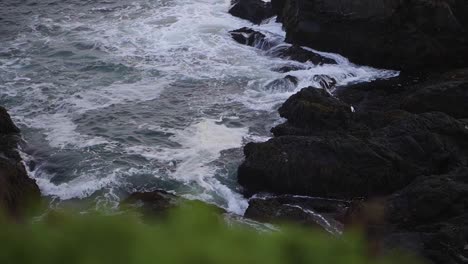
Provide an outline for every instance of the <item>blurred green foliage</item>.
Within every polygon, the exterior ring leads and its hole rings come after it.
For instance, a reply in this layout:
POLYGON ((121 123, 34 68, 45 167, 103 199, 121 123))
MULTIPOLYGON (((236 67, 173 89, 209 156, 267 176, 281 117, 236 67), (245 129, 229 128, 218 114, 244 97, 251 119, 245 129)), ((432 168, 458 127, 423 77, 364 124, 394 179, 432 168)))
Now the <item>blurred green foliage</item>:
MULTIPOLYGON (((296 264, 307 263, 329 264, 396 263, 395 258, 370 258, 367 254, 363 241, 356 235, 346 235, 338 238, 316 231, 298 228, 284 228, 277 232, 263 232, 235 225, 228 226, 221 216, 204 208, 182 206, 164 218, 151 223, 143 223, 136 214, 128 213, 114 215, 66 213, 50 213, 38 220, 27 223, 13 223, 6 221, 0 221, 0 264, 113 264, 182 263, 199 264, 222 263, 232 264, 263 263, 273 264, 286 263, 296 264)), ((398 260, 399 264, 403 264, 403 260, 398 260)))

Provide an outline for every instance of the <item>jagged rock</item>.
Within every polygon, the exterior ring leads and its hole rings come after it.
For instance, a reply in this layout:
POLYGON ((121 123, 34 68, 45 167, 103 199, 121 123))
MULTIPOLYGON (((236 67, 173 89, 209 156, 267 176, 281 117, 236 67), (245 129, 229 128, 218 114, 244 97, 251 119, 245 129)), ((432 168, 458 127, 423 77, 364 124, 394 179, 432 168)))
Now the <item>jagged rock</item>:
POLYGON ((235 41, 241 44, 250 46, 258 48, 264 50, 268 50, 278 44, 267 40, 265 35, 262 33, 251 29, 246 27, 243 28, 231 31, 230 32, 231 35, 235 41))
POLYGON ((271 7, 271 3, 267 3, 261 0, 235 0, 232 2, 232 6, 229 11, 230 14, 237 17, 248 20, 255 24, 259 24, 266 19, 273 17, 274 15, 273 11, 271 7))
POLYGON ((336 95, 341 100, 349 104, 353 105, 355 109, 362 112, 375 111, 387 111, 391 109, 402 109, 414 113, 421 113, 435 111, 443 112, 456 118, 468 118, 468 112, 468 72, 467 68, 454 71, 450 71, 443 74, 431 74, 431 76, 404 75, 387 80, 379 80, 368 83, 357 84, 344 87, 338 89, 336 95))
POLYGON ((6 134, 19 133, 20 131, 16 125, 14 124, 6 110, 6 109, 0 106, 0 134, 6 134))
POLYGON ((280 109, 281 116, 287 118, 288 122, 274 129, 276 137, 264 143, 250 143, 243 149, 247 160, 239 167, 238 176, 239 183, 245 187, 249 193, 264 191, 278 193, 300 194, 316 196, 351 198, 357 196, 367 197, 389 194, 405 186, 419 175, 442 174, 460 166, 466 166, 468 162, 468 131, 463 123, 439 112, 414 114, 399 110, 386 112, 352 113, 350 106, 322 91, 308 87, 290 98, 280 109))
POLYGON ((291 46, 279 46, 269 52, 271 55, 304 63, 309 61, 315 65, 332 64, 336 64, 336 61, 318 54, 312 51, 308 50, 296 45, 291 46))
POLYGON ((468 23, 466 17, 468 10, 468 3, 463 0, 352 0, 348 1, 330 0, 272 0, 273 11, 278 15, 278 19, 282 22, 287 34, 286 40, 291 43, 308 46, 320 50, 342 54, 355 63, 383 68, 411 70, 434 69, 461 67, 468 65, 468 23))
MULTIPOLYGON (((316 89, 312 87, 305 88, 293 96, 292 96, 280 107, 279 112, 280 116, 287 119, 289 124, 299 128, 313 128, 314 130, 327 129, 339 129, 348 127, 351 120, 352 110, 350 106, 340 101, 322 89, 316 89)), ((274 132, 277 136, 280 133, 274 132)))
POLYGON ((35 180, 29 178, 26 171, 21 158, 17 150, 17 146, 20 139, 17 134, 19 130, 12 121, 6 110, 0 106, 0 210, 14 218, 20 219, 26 211, 33 208, 30 207, 40 202, 40 192, 35 180))

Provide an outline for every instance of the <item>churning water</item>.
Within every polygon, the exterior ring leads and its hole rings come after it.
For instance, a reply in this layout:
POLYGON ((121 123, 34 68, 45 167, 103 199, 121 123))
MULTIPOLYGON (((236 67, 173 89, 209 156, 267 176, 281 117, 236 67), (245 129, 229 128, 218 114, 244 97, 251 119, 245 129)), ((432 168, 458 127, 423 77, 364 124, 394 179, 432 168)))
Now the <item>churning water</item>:
POLYGON ((246 142, 266 140, 273 125, 281 121, 276 111, 282 102, 303 87, 316 84, 314 75, 326 74, 338 80, 338 84, 367 81, 391 76, 396 73, 353 65, 339 55, 325 54, 339 60, 339 65, 316 66, 275 58, 256 48, 240 45, 232 40, 228 31, 247 26, 260 30, 270 38, 280 42, 285 38, 281 26, 272 20, 257 27, 229 15, 229 0, 109 0, 105 1, 83 0, 1 0, 0 5, 0 105, 6 106, 21 129, 26 143, 24 151, 32 177, 36 179, 44 195, 58 201, 82 199, 94 200, 99 204, 113 205, 133 191, 164 189, 192 199, 198 199, 217 204, 235 213, 242 213, 247 205, 236 182, 236 170, 243 157, 241 148, 246 142), (272 82, 289 74, 299 78, 299 87, 281 87, 281 83, 272 82), (309 69, 285 73, 274 72, 278 67, 299 64, 309 69))

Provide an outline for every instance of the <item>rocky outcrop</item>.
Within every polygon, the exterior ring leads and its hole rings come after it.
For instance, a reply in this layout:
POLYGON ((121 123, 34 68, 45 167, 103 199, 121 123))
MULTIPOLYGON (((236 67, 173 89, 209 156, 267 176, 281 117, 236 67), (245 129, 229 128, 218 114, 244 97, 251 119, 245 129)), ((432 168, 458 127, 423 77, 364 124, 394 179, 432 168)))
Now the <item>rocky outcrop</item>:
POLYGON ((353 0, 349 1, 329 0, 272 0, 272 7, 278 18, 282 22, 287 34, 286 40, 291 43, 308 46, 319 50, 338 53, 347 57, 355 63, 383 68, 406 70, 443 69, 468 66, 468 25, 466 17, 468 4, 465 0, 353 0))
POLYGON ((259 24, 266 19, 273 17, 274 15, 273 11, 271 7, 271 3, 260 0, 234 0, 230 9, 229 13, 234 16, 248 20, 255 24, 259 24))
MULTIPOLYGON (((311 216, 317 214, 325 219, 342 221, 346 228, 358 226, 365 230, 374 251, 386 251, 398 248, 416 253, 430 263, 466 263, 468 256, 468 108, 468 52, 468 2, 462 0, 271 0, 271 8, 286 31, 286 41, 292 44, 274 56, 316 64, 333 63, 303 52, 314 49, 342 54, 354 63, 383 68, 403 70, 398 77, 336 88, 336 81, 326 76, 313 76, 323 89, 305 88, 287 100, 278 111, 286 122, 271 129, 275 137, 264 143, 249 143, 244 147, 245 161, 239 166, 238 179, 248 196, 261 192, 291 197, 297 194, 349 200, 344 213, 329 214, 298 200, 279 198, 252 198, 245 216, 264 221, 290 221, 312 226, 317 224, 311 216)), ((287 66, 276 70, 286 72, 296 66, 287 66)))
POLYGON ((0 107, 0 209, 13 218, 19 219, 33 203, 37 203, 40 199, 40 192, 38 187, 33 179, 29 178, 26 171, 19 154, 16 148, 20 139, 18 134, 19 130, 12 121, 6 110, 2 107, 0 107))
MULTIPOLYGON (((426 259, 430 263, 462 263, 467 256, 468 228, 466 218, 468 186, 468 130, 465 103, 467 76, 465 69, 451 72, 422 76, 403 75, 397 78, 338 88, 334 96, 324 90, 313 88, 306 88, 289 98, 278 111, 288 121, 272 129, 275 137, 264 143, 248 143, 244 149, 246 158, 239 168, 238 181, 245 188, 248 195, 260 192, 283 194, 296 194, 353 200, 344 218, 332 218, 341 221, 347 226, 359 225, 366 230, 370 241, 382 251, 398 248, 411 251, 426 259)), ((310 216, 298 207, 292 207, 276 200, 254 201, 247 212, 260 220, 276 221, 285 219, 307 225, 310 216)))
POLYGON ((238 177, 239 183, 252 193, 261 191, 331 197, 350 198, 361 196, 368 197, 389 194, 405 186, 420 175, 441 174, 468 164, 468 131, 463 123, 441 112, 414 114, 401 110, 396 110, 381 112, 353 112, 351 106, 318 89, 306 88, 289 99, 280 109, 281 116, 287 118, 288 122, 273 129, 276 137, 264 143, 250 143, 244 149, 246 160, 239 168, 238 177))
POLYGON ((338 63, 334 60, 321 55, 311 50, 295 45, 281 44, 278 40, 268 39, 263 33, 244 27, 236 30, 230 31, 232 38, 237 42, 241 44, 251 46, 266 51, 268 55, 285 59, 297 61, 302 63, 309 62, 315 65, 332 64, 338 63))

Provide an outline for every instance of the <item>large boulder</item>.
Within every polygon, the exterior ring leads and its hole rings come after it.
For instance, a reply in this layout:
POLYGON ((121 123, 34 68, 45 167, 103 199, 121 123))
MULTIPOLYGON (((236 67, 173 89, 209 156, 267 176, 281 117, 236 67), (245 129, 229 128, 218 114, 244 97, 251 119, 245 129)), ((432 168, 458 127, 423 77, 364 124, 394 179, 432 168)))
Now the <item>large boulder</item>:
POLYGON ((404 187, 417 177, 422 175, 441 174, 468 164, 468 131, 463 123, 441 112, 434 112, 419 114, 413 114, 400 110, 377 112, 352 112, 351 106, 323 92, 313 88, 306 88, 288 100, 280 109, 280 114, 289 120, 273 130, 277 137, 263 143, 248 143, 244 149, 246 158, 239 168, 238 175, 239 183, 245 187, 250 194, 261 191, 331 197, 350 198, 358 196, 370 197, 389 194, 404 187))
POLYGON ((315 52, 308 50, 296 45, 289 46, 284 45, 283 46, 279 46, 269 52, 271 55, 286 59, 294 60, 302 63, 309 62, 315 65, 332 64, 337 64, 335 60, 323 56, 315 52))
POLYGON ((237 17, 248 20, 255 24, 259 24, 266 19, 273 17, 274 15, 273 11, 271 7, 271 3, 260 0, 234 0, 231 7, 229 11, 230 14, 237 17))
POLYGON ((258 48, 264 50, 268 50, 277 45, 278 44, 277 42, 268 40, 264 34, 247 27, 246 27, 241 28, 236 30, 230 31, 230 33, 233 39, 237 42, 241 44, 250 46, 258 48))
POLYGON ((287 33, 286 40, 291 43, 310 46, 315 49, 342 54, 355 63, 383 68, 411 70, 451 68, 468 66, 468 23, 466 17, 468 6, 468 2, 461 0, 351 0, 347 1, 335 0, 272 0, 273 9, 277 14, 287 33))
POLYGON ((460 69, 440 74, 432 74, 428 76, 411 75, 406 74, 387 80, 377 80, 372 82, 357 84, 339 88, 336 93, 340 100, 354 106, 356 110, 361 112, 378 111, 387 111, 391 109, 400 109, 415 113, 421 113, 435 111, 443 112, 456 118, 468 118, 468 76, 468 69, 460 69))

